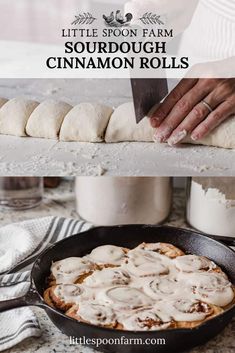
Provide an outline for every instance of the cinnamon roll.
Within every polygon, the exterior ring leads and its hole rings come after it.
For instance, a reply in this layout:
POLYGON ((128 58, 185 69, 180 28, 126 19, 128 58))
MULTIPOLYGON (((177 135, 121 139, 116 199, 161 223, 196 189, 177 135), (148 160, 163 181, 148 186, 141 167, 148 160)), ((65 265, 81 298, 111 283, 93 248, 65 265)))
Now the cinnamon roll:
POLYGON ((91 302, 83 302, 78 305, 79 306, 74 306, 66 312, 66 315, 79 321, 80 321, 98 326, 100 326, 108 328, 115 328, 117 325, 117 319, 115 313, 111 307, 108 307, 102 304, 93 301, 91 302))
POLYGON ((182 284, 173 277, 173 278, 167 276, 163 276, 161 277, 157 277, 154 279, 150 281, 144 283, 143 289, 146 294, 152 298, 157 300, 165 298, 166 296, 169 297, 180 295, 181 292, 182 294, 183 289, 182 284))
POLYGON ((75 304, 80 302, 82 300, 91 298, 91 294, 88 293, 87 288, 86 290, 84 286, 74 284, 70 285, 71 284, 67 284, 63 285, 59 285, 53 286, 49 288, 49 291, 45 292, 44 298, 46 302, 50 305, 50 302, 52 302, 54 307, 55 307, 63 311, 67 311, 70 308, 75 304))
POLYGON ((85 257, 81 258, 77 257, 73 257, 54 262, 51 267, 51 272, 52 276, 50 278, 50 285, 61 284, 66 284, 81 283, 85 277, 92 273, 95 269, 95 265, 91 262, 85 257))
POLYGON ((160 330, 167 329, 175 327, 175 325, 174 320, 173 322, 169 316, 169 321, 165 321, 161 318, 158 315, 156 310, 154 310, 154 307, 148 307, 150 308, 145 308, 136 310, 125 315, 120 315, 118 316, 118 320, 121 325, 122 329, 128 330, 131 331, 147 331, 160 330))
POLYGON ((225 275, 218 273, 201 273, 197 274, 192 274, 189 278, 189 282, 192 284, 193 292, 197 298, 202 300, 210 304, 216 305, 222 307, 224 307, 231 303, 234 299, 234 289, 229 281, 225 275))
POLYGON ((116 287, 112 287, 99 292, 96 297, 99 301, 107 304, 112 306, 116 310, 129 310, 151 305, 154 301, 139 289, 126 286, 118 286, 116 287))
POLYGON ((160 243, 143 243, 139 245, 136 249, 141 249, 146 250, 153 251, 166 256, 173 259, 179 256, 185 255, 185 253, 181 250, 173 245, 168 243, 164 243, 158 242, 160 243))
POLYGON ((131 279, 130 275, 127 272, 120 268, 105 268, 103 269, 95 272, 84 280, 84 285, 88 286, 89 287, 101 287, 110 286, 127 285, 130 283, 131 279))
POLYGON ((172 317, 177 323, 177 327, 190 328, 195 327, 199 325, 203 322, 210 317, 220 314, 223 310, 217 307, 199 300, 187 299, 174 299, 176 300, 171 300, 166 303, 163 302, 155 306, 159 306, 161 311, 166 304, 168 309, 168 311, 172 317))
POLYGON ((137 249, 133 249, 135 250, 129 251, 124 267, 127 271, 136 276, 141 277, 164 275, 169 273, 168 258, 163 255, 153 252, 145 250, 137 249))
POLYGON ((100 268, 107 267, 111 267, 120 266, 125 258, 128 251, 128 250, 129 249, 111 245, 106 245, 95 248, 88 256, 88 258, 93 262, 102 267, 100 268))
POLYGON ((180 271, 184 272, 188 272, 207 271, 211 271, 217 268, 218 268, 213 261, 210 260, 202 256, 190 255, 185 255, 183 256, 177 257, 174 261, 176 266, 180 271))

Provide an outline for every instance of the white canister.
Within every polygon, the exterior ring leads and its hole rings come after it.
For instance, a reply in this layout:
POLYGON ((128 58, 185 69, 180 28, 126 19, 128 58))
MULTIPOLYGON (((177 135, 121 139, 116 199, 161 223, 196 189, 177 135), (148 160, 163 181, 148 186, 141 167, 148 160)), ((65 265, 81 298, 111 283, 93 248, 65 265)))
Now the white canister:
POLYGON ((77 211, 81 218, 96 225, 103 225, 142 224, 158 224, 164 221, 169 215, 171 209, 172 193, 172 183, 171 178, 165 177, 78 177, 76 180, 76 189, 77 211))
POLYGON ((190 225, 198 230, 208 234, 222 236, 235 237, 235 178, 210 177, 212 178, 195 177, 190 179, 188 183, 187 210, 187 220, 190 225))

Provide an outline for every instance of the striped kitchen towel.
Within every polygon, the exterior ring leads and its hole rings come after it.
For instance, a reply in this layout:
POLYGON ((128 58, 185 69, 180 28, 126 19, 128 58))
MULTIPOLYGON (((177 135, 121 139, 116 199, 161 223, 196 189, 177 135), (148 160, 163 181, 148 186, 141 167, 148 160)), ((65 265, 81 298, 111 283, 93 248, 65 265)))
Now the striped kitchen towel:
MULTIPOLYGON (((34 220, 30 220, 5 226, 0 229, 0 301, 10 299, 24 295, 28 290, 30 283, 30 270, 34 261, 37 257, 43 251, 51 244, 77 233, 90 229, 92 225, 83 221, 56 217, 47 217, 34 220)), ((29 307, 11 310, 0 314, 0 352, 12 347, 26 338, 34 336, 35 337, 40 336, 41 332, 38 321, 33 312, 29 307)))

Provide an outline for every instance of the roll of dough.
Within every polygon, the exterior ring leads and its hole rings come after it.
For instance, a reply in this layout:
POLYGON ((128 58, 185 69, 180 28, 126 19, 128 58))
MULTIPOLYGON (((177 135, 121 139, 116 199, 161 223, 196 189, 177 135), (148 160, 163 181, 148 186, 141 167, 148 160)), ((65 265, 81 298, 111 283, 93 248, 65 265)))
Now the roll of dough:
POLYGON ((47 100, 40 104, 34 111, 30 117, 27 124, 26 128, 26 132, 29 136, 33 137, 53 139, 57 139, 59 134, 62 123, 65 117, 72 108, 72 106, 64 102, 52 100, 47 100))
POLYGON ((104 135, 111 115, 113 111, 113 109, 107 106, 99 104, 87 103, 81 103, 73 108, 67 115, 64 120, 61 129, 60 136, 60 140, 65 141, 95 142, 102 142, 104 139, 104 135))
POLYGON ((120 106, 116 109, 112 115, 106 132, 105 141, 109 143, 128 141, 136 141, 149 142, 153 142, 154 131, 150 124, 147 117, 142 120, 139 124, 136 124, 135 112, 133 103, 125 103, 120 106))
POLYGON ((39 103, 35 101, 29 100, 22 98, 14 98, 4 103, 4 100, 1 99, 0 106, 2 101, 3 104, 0 110, 0 134, 19 136, 26 136, 25 129, 28 120, 30 116, 39 103))
POLYGON ((232 116, 224 121, 207 136, 197 142, 192 140, 190 137, 187 137, 184 142, 187 143, 200 144, 210 146, 219 147, 229 149, 234 149, 235 147, 235 116, 232 116))
MULTIPOLYGON (((135 121, 135 115, 133 103, 127 103, 118 107, 114 112, 110 120, 107 130, 105 138, 105 142, 137 141, 141 141, 146 142, 153 141, 154 129, 151 128, 150 123, 146 117, 137 125, 135 121)), ((182 143, 199 144, 204 145, 224 148, 231 149, 235 148, 235 116, 230 117, 232 118, 227 119, 210 133, 209 135, 202 139, 196 142, 189 137, 188 136, 182 143)), ((153 108, 151 111, 155 110, 153 108)))

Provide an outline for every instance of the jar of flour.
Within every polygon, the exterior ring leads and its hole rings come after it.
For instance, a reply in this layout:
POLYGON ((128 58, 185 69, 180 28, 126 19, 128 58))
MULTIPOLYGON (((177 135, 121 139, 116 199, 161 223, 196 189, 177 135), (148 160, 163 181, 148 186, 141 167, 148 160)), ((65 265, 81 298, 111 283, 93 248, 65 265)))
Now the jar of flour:
POLYGON ((138 224, 158 224, 164 221, 169 215, 171 209, 172 197, 172 185, 171 178, 151 177, 78 177, 76 180, 76 189, 77 211, 81 218, 96 225, 105 225, 138 224))
POLYGON ((190 178, 188 182, 187 193, 187 222, 193 227, 205 233, 213 235, 226 236, 235 238, 235 178, 226 178, 216 177, 210 178, 197 177, 193 178, 190 178))

